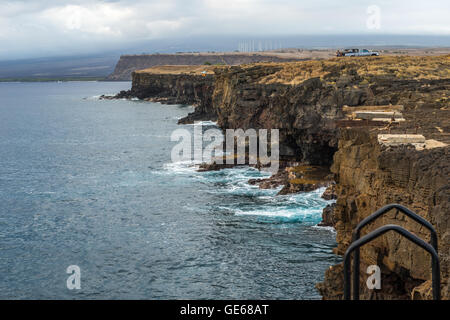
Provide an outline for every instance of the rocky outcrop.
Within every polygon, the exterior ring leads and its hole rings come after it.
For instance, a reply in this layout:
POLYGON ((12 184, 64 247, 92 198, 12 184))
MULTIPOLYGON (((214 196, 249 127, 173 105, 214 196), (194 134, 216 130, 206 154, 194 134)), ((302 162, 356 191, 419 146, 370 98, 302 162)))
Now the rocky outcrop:
MULTIPOLYGON (((323 210, 322 216, 322 220, 319 224, 319 226, 330 227, 334 227, 336 223, 334 216, 334 213, 336 206, 335 202, 326 206, 323 210)), ((321 197, 326 200, 337 200, 337 196, 336 185, 334 181, 331 185, 329 185, 321 197)))
POLYGON ((280 132, 280 155, 314 165, 329 165, 337 148, 337 125, 336 121, 343 118, 343 106, 404 104, 415 121, 407 124, 414 126, 433 134, 437 130, 422 122, 426 118, 419 115, 427 110, 441 110, 447 103, 446 96, 450 83, 448 71, 442 69, 442 63, 449 63, 450 56, 437 58, 385 57, 353 60, 343 59, 334 59, 326 61, 310 61, 280 64, 262 64, 221 68, 216 70, 215 86, 212 101, 213 112, 217 114, 218 125, 224 128, 278 128, 280 132), (425 65, 428 73, 420 74, 421 65, 425 65), (395 63, 400 71, 394 72, 391 63, 395 63))
POLYGON ((218 124, 221 128, 266 129, 276 128, 280 130, 280 155, 285 158, 299 161, 314 165, 331 165, 333 155, 337 148, 337 120, 344 118, 343 106, 379 105, 400 104, 405 105, 408 128, 420 129, 424 133, 432 135, 440 132, 428 124, 423 115, 429 112, 443 112, 448 102, 446 95, 450 86, 450 76, 448 68, 442 67, 449 64, 450 56, 442 57, 392 57, 357 59, 333 59, 326 61, 308 61, 279 64, 275 63, 212 68, 193 66, 191 71, 186 67, 174 66, 175 69, 153 68, 135 72, 133 76, 133 86, 128 95, 169 103, 186 103, 198 105, 194 113, 180 121, 186 123, 195 120, 207 120, 217 118, 218 124), (198 73, 201 68, 208 69, 207 75, 198 73))
MULTIPOLYGON (((176 72, 161 72, 161 70, 133 72, 132 77, 133 78, 131 90, 126 91, 122 91, 112 98, 134 98, 167 104, 183 104, 195 106, 195 112, 183 119, 181 123, 188 122, 192 122, 196 120, 216 120, 216 115, 211 107, 211 103, 214 87, 214 74, 197 72, 193 73, 184 73, 184 67, 180 66, 176 72)), ((208 70, 207 67, 202 68, 208 70)))
POLYGON ((281 169, 279 171, 268 178, 262 179, 252 179, 248 182, 253 185, 258 185, 262 189, 270 189, 282 186, 282 188, 277 195, 283 195, 295 193, 312 191, 322 187, 330 186, 332 183, 329 170, 327 166, 317 166, 301 165, 297 163, 286 163, 280 162, 281 169))
POLYGON ((337 199, 336 188, 336 184, 334 183, 332 183, 325 191, 322 195, 321 197, 326 200, 333 200, 337 199))
POLYGON ((208 104, 209 100, 212 95, 214 79, 212 75, 206 75, 168 74, 152 74, 140 72, 134 72, 131 93, 136 98, 164 102, 168 104, 189 104, 193 105, 208 104))
POLYGON ((245 130, 251 128, 276 128, 280 130, 280 156, 287 158, 291 157, 296 160, 316 165, 329 164, 337 145, 334 120, 340 115, 339 110, 340 104, 337 99, 335 88, 326 86, 322 80, 318 78, 309 79, 298 85, 294 86, 282 83, 266 84, 258 82, 263 78, 280 70, 280 65, 258 65, 247 68, 235 67, 216 71, 216 80, 214 94, 212 100, 218 120, 218 125, 225 128, 241 128, 245 130))
POLYGON ((323 209, 322 217, 322 221, 318 224, 318 226, 327 227, 334 227, 335 223, 336 223, 334 219, 334 212, 336 205, 335 203, 328 205, 323 209))
MULTIPOLYGON (((360 221, 378 209, 389 203, 403 204, 431 222, 435 227, 438 233, 440 255, 443 298, 449 298, 450 206, 450 147, 443 147, 421 150, 409 145, 385 147, 378 142, 377 132, 359 129, 343 129, 340 134, 339 147, 335 155, 332 170, 335 176, 338 199, 333 214, 334 225, 336 229, 338 246, 334 251, 341 256, 350 243, 352 231, 360 221)), ((419 249, 407 240, 394 233, 389 233, 384 236, 368 244, 361 249, 361 277, 360 281, 361 298, 369 299, 426 299, 431 297, 431 280, 430 256, 423 250, 419 249), (365 284, 367 276, 364 272, 369 265, 378 265, 382 272, 382 290, 368 290, 365 284)), ((429 232, 412 220, 397 212, 391 212, 365 229, 364 234, 384 224, 399 224, 429 242, 429 232)), ((324 283, 318 285, 319 290, 325 299, 342 298, 342 265, 327 271, 324 283)))
POLYGON ((259 54, 255 53, 181 53, 177 54, 153 54, 131 55, 122 55, 117 64, 113 73, 107 77, 107 80, 116 80, 127 81, 132 80, 132 73, 137 70, 141 70, 155 66, 172 65, 203 65, 207 64, 216 65, 236 65, 263 62, 283 62, 301 60, 300 58, 289 58, 280 56, 280 54, 272 53, 259 54))

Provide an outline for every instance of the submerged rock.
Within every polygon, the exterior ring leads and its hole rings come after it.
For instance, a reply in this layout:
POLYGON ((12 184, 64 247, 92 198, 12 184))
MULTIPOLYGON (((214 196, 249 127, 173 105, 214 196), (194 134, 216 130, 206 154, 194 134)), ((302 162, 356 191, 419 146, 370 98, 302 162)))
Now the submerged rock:
POLYGON ((313 191, 320 188, 329 186, 332 182, 331 180, 329 168, 325 166, 321 166, 299 165, 300 166, 291 167, 286 169, 288 173, 288 179, 286 184, 279 194, 282 195, 293 193, 313 191))
POLYGON ((199 169, 197 171, 201 172, 212 171, 217 171, 228 168, 232 168, 236 166, 233 164, 225 164, 227 163, 219 164, 215 162, 214 162, 212 163, 203 163, 199 165, 199 169))

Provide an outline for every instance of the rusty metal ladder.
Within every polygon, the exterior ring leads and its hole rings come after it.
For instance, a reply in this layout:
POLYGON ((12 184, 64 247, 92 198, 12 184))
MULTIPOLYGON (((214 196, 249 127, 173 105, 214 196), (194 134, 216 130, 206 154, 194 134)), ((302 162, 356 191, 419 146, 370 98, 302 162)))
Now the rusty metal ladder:
POLYGON ((360 251, 360 247, 389 231, 394 231, 406 238, 430 253, 432 260, 432 291, 434 300, 440 300, 440 269, 438 253, 437 234, 433 226, 428 221, 402 205, 396 204, 390 204, 378 210, 368 217, 361 221, 353 231, 352 241, 344 256, 344 300, 350 300, 351 288, 350 289, 351 276, 350 265, 351 255, 354 251, 353 264, 353 300, 359 300, 360 251), (429 230, 431 235, 430 244, 401 227, 397 225, 385 225, 360 238, 360 233, 362 228, 393 209, 396 209, 403 213, 429 230))

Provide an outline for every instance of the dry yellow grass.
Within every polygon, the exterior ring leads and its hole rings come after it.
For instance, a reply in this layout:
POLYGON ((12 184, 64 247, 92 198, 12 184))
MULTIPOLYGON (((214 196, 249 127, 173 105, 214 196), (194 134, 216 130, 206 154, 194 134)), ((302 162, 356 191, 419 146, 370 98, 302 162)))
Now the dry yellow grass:
MULTIPOLYGON (((255 64, 241 65, 240 68, 246 69, 266 67, 278 67, 282 69, 259 79, 259 82, 264 84, 279 83, 294 85, 299 84, 311 78, 319 78, 323 79, 329 83, 334 83, 341 77, 347 75, 358 75, 362 79, 360 84, 369 84, 372 77, 392 77, 400 79, 439 79, 450 78, 450 54, 438 56, 391 56, 369 57, 348 57, 334 58, 326 60, 312 60, 296 62, 274 63, 259 63, 255 64)), ((192 65, 170 65, 166 66, 157 66, 141 70, 137 70, 136 73, 164 74, 185 74, 189 75, 214 74, 215 69, 227 69, 231 67, 227 66, 192 65)))
POLYGON ((441 56, 392 56, 370 57, 353 57, 335 58, 327 60, 315 60, 280 64, 276 63, 265 64, 271 66, 278 65, 283 68, 279 71, 269 75, 260 79, 260 83, 281 83, 294 85, 299 84, 308 79, 317 77, 333 82, 343 75, 360 75, 368 84, 371 76, 387 76, 402 79, 437 79, 450 78, 450 55, 445 55, 441 56))
POLYGON ((207 74, 214 74, 214 70, 218 66, 202 65, 167 65, 165 66, 157 66, 141 70, 134 71, 137 73, 165 74, 183 74, 196 75, 200 75, 204 72, 207 74))

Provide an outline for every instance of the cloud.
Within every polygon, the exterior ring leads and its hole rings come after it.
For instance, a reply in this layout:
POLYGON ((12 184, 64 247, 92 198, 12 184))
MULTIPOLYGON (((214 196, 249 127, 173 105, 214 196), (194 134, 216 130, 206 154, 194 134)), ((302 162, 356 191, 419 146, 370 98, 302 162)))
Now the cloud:
POLYGON ((104 48, 119 48, 126 43, 148 40, 201 35, 237 35, 260 36, 308 34, 368 34, 376 32, 382 34, 433 34, 450 35, 448 15, 450 4, 448 0, 373 1, 359 0, 336 1, 328 0, 311 0, 307 1, 289 0, 155 0, 151 1, 103 0, 34 0, 24 1, 2 0, 0 4, 0 42, 5 45, 0 48, 0 58, 10 55, 44 55, 59 54, 65 51, 80 52, 90 52, 104 48), (371 30, 367 28, 367 8, 373 4, 380 8, 381 25, 379 29, 371 30))
POLYGON ((112 4, 97 4, 84 6, 68 4, 62 7, 55 7, 44 10, 38 17, 41 22, 51 24, 56 28, 60 28, 62 32, 80 32, 88 35, 92 34, 108 36, 120 36, 121 32, 120 23, 128 19, 132 18, 134 11, 128 8, 122 8, 112 4))

